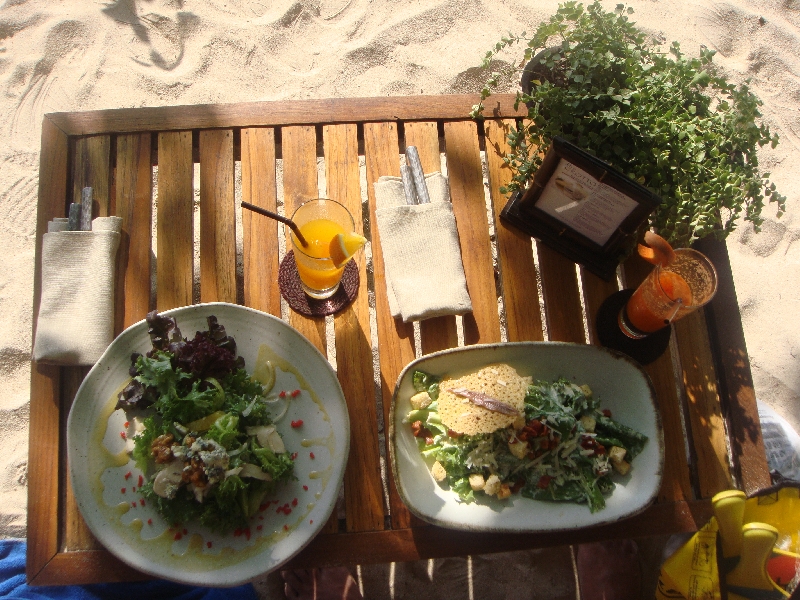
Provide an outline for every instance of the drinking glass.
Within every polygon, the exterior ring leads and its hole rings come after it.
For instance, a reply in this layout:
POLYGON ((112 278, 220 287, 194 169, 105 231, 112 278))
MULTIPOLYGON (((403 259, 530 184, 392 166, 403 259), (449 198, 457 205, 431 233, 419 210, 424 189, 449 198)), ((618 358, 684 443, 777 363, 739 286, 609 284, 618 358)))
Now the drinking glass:
POLYGON ((620 312, 618 318, 620 328, 625 335, 634 339, 641 339, 663 328, 710 301, 717 290, 717 277, 715 268, 706 256, 692 249, 676 249, 674 261, 665 266, 657 265, 636 290, 620 312))
POLYGON ((344 268, 335 266, 330 255, 330 243, 337 235, 354 231, 354 220, 347 208, 335 201, 328 199, 313 199, 304 203, 295 210, 292 219, 309 245, 303 248, 293 231, 290 236, 302 288, 307 295, 315 299, 325 299, 335 294, 339 287, 344 268))

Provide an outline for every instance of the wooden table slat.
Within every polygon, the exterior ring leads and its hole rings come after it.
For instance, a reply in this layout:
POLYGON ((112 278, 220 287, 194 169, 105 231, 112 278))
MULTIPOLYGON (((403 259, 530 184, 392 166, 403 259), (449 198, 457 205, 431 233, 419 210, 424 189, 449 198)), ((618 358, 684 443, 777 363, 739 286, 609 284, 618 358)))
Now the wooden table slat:
MULTIPOLYGON (((436 122, 428 121, 406 123, 404 128, 406 146, 415 146, 418 151, 423 170, 427 174, 441 170, 441 159, 439 149, 439 136, 436 122)), ((458 342, 456 320, 455 316, 447 315, 424 320, 420 322, 420 337, 422 353, 425 354, 457 346, 458 342)))
MULTIPOLYGON (((102 547, 88 528, 80 512, 68 474, 66 435, 62 436, 61 460, 62 464, 61 473, 62 478, 61 487, 63 491, 61 495, 61 518, 64 524, 63 536, 60 542, 61 550, 69 552, 84 549, 97 549, 102 547)), ((62 370, 61 402, 64 409, 62 417, 62 429, 65 429, 67 416, 79 387, 89 371, 89 367, 69 367, 62 370)))
MULTIPOLYGON (((291 217, 296 209, 307 200, 319 197, 316 161, 316 132, 314 126, 283 127, 282 140, 284 175, 284 209, 286 216, 291 217)), ((290 310, 290 324, 302 334, 325 355, 327 351, 325 325, 325 318, 310 318, 290 310)), ((290 229, 286 227, 286 245, 288 253, 292 246, 290 229)))
POLYGON ((590 272, 586 268, 580 267, 582 289, 589 327, 589 343, 600 345, 597 336, 596 319, 597 313, 605 299, 612 294, 618 291, 618 284, 616 280, 606 281, 590 272))
POLYGON ((111 215, 111 197, 110 193, 111 183, 110 158, 111 140, 109 135, 96 135, 88 137, 75 139, 73 158, 73 179, 72 202, 80 202, 82 198, 82 191, 84 187, 91 187, 93 191, 93 198, 92 217, 107 216, 111 215))
MULTIPOLYGON (((77 140, 76 157, 80 156, 80 166, 76 163, 75 168, 76 178, 81 180, 81 188, 85 186, 94 187, 92 217, 109 216, 111 210, 117 208, 116 200, 111 202, 109 182, 111 178, 110 166, 111 161, 109 136, 94 136, 77 140)), ((60 542, 61 549, 67 551, 78 549, 93 549, 102 547, 89 529, 80 512, 72 489, 67 460, 66 436, 62 436, 61 441, 61 496, 61 518, 64 524, 63 536, 60 542)), ((61 389, 62 423, 62 431, 66 429, 66 421, 77 391, 90 369, 89 367, 64 367, 62 371, 61 389)), ((147 290, 149 302, 149 271, 147 290)), ((145 160, 149 165, 149 152, 145 160)), ((149 231, 146 238, 149 242, 149 231)), ((121 185, 128 183, 124 180, 121 185)), ((116 185, 115 190, 121 187, 116 185)))
MULTIPOLYGON (((149 107, 60 113, 49 113, 46 117, 69 135, 87 135, 95 133, 117 133, 143 131, 162 131, 217 128, 365 122, 400 121, 442 119, 464 119, 480 98, 478 94, 452 95, 323 99, 299 101, 293 99, 284 101, 205 105, 149 107)), ((515 94, 496 94, 487 103, 486 117, 520 117, 528 113, 523 104, 514 109, 515 94)))
POLYGON ((733 458, 737 461, 739 484, 746 493, 752 493, 770 485, 769 468, 767 464, 749 361, 747 355, 743 329, 738 310, 738 304, 728 252, 725 243, 717 240, 708 239, 697 242, 696 248, 710 258, 716 269, 718 277, 718 291, 706 309, 711 337, 718 352, 717 360, 724 414, 729 425, 733 458))
MULTIPOLYGON (((295 210, 304 202, 319 196, 316 163, 316 131, 314 126, 299 126, 282 128, 282 147, 284 171, 283 202, 284 214, 290 218, 295 210)), ((289 323, 310 341, 322 354, 327 354, 327 341, 324 318, 309 318, 290 310, 289 323)), ((331 533, 337 529, 336 515, 332 514, 324 528, 331 533)), ((287 253, 292 249, 290 228, 284 228, 287 253)))
MULTIPOLYGON (((28 450, 28 492, 27 513, 28 535, 26 570, 29 581, 35 581, 58 550, 59 528, 53 526, 58 523, 59 505, 59 454, 61 437, 60 400, 61 371, 59 367, 32 362, 31 370, 30 432, 28 450)), ((69 167, 68 163, 69 139, 50 119, 45 118, 42 124, 39 178, 39 195, 36 228, 36 251, 34 265, 33 327, 32 340, 36 337, 36 320, 41 298, 41 258, 42 236, 47 232, 48 222, 55 217, 65 217, 69 167)))
POLYGON ((488 227, 480 154, 480 148, 476 123, 469 121, 445 122, 444 128, 447 153, 447 165, 452 202, 457 224, 466 279, 473 310, 463 317, 464 340, 466 344, 499 342, 501 338, 494 267, 490 242, 487 235, 488 227))
POLYGON ((486 157, 488 166, 490 190, 492 199, 497 240, 497 249, 506 318, 507 335, 508 341, 540 341, 544 339, 537 281, 537 269, 533 256, 533 245, 531 237, 517 229, 504 223, 500 218, 500 214, 507 201, 507 196, 500 192, 500 188, 509 184, 511 180, 511 174, 501 157, 510 150, 506 137, 508 128, 513 125, 513 121, 503 120, 487 120, 484 125, 486 140, 486 157))
MULTIPOLYGON (((280 317, 280 291, 275 283, 278 279, 279 257, 278 225, 276 221, 248 210, 242 210, 243 233, 244 303, 250 307, 280 317)), ((277 189, 275 159, 275 133, 273 128, 245 128, 241 133, 242 200, 277 213, 277 189)))
MULTIPOLYGON (((354 258, 359 270, 360 280, 358 294, 352 304, 334 316, 337 371, 347 402, 350 419, 351 442, 344 482, 347 531, 361 531, 380 530, 384 529, 384 500, 381 480, 380 451, 377 427, 377 409, 374 386, 365 252, 359 252, 354 258)), ((361 201, 357 127, 352 124, 325 126, 323 132, 328 197, 343 204, 354 217, 355 231, 363 235, 363 221, 361 217, 361 201)))
POLYGON ((122 218, 122 232, 117 261, 117 285, 119 291, 116 295, 115 320, 115 333, 119 334, 122 330, 144 318, 150 308, 151 276, 152 169, 151 162, 151 133, 119 135, 117 141, 115 191, 115 214, 122 218))
POLYGON ((29 418, 31 427, 35 427, 36 436, 30 435, 28 447, 28 489, 27 512, 28 541, 26 559, 26 569, 29 581, 33 581, 59 551, 59 540, 61 528, 53 525, 59 522, 59 508, 62 485, 59 471, 60 443, 62 439, 60 401, 61 372, 60 367, 33 362, 31 369, 31 395, 37 399, 31 405, 29 418))
MULTIPOLYGON (((672 348, 668 347, 665 353, 644 368, 652 382, 656 393, 664 431, 664 444, 665 462, 661 489, 658 498, 665 501, 676 501, 693 498, 692 477, 686 466, 690 464, 685 447, 683 412, 681 408, 681 398, 677 392, 676 374, 673 367, 672 348)), ((653 267, 634 254, 623 265, 624 278, 627 287, 637 287, 653 267)))
POLYGON ((159 133, 158 144, 159 165, 158 178, 157 238, 156 304, 159 311, 192 304, 193 294, 193 203, 187 200, 194 197, 193 184, 194 170, 192 158, 192 133, 187 131, 159 133))
POLYGON ((694 453, 693 460, 702 467, 697 470, 700 497, 711 497, 717 490, 733 488, 724 422, 722 418, 714 359, 710 350, 707 327, 704 310, 698 310, 675 322, 674 328, 687 404, 687 410, 694 453))
POLYGON ((586 339, 583 323, 583 311, 581 307, 580 295, 575 267, 575 263, 544 244, 537 241, 537 250, 542 281, 542 286, 549 340, 579 343, 585 343, 586 339))
MULTIPOLYGON (((403 368, 415 358, 413 325, 391 317, 389 308, 379 230, 375 217, 376 203, 373 183, 381 176, 399 176, 398 135, 396 123, 366 123, 364 127, 364 149, 366 168, 371 229, 371 240, 377 333, 379 346, 381 395, 384 413, 384 429, 386 433, 389 427, 391 402, 396 381, 403 368)), ((411 515, 401 500, 391 475, 388 482, 391 522, 394 529, 407 528, 412 520, 411 515)), ((387 447, 385 456, 389 457, 389 436, 386 435, 387 447)))
POLYGON ((233 130, 218 130, 200 131, 199 141, 200 157, 200 291, 202 302, 237 302, 236 266, 236 223, 234 181, 233 130))

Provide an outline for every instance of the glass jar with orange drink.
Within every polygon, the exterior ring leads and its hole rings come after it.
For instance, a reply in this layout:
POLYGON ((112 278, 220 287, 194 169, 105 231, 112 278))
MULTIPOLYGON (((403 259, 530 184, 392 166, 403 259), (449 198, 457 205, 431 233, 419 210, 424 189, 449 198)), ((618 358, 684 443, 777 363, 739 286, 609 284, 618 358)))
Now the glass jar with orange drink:
POLYGON ((655 268, 639 286, 619 313, 618 322, 623 333, 630 338, 639 339, 660 330, 710 301, 716 292, 717 284, 716 270, 711 262, 706 256, 695 250, 687 248, 672 250, 663 239, 659 238, 666 245, 667 251, 657 255, 655 268))
POLYGON ((307 244, 301 244, 294 232, 290 235, 298 272, 303 289, 308 296, 317 299, 325 299, 335 294, 338 289, 346 263, 355 251, 367 240, 354 232, 354 220, 347 208, 338 202, 328 199, 316 199, 305 202, 295 210, 292 219, 307 244))

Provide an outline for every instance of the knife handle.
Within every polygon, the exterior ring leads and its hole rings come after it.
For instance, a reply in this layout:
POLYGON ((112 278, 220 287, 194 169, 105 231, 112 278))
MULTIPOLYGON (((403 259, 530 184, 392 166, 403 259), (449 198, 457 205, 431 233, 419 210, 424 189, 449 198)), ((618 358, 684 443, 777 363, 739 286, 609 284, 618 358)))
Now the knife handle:
POLYGON ((82 189, 81 210, 81 223, 80 230, 87 231, 91 231, 92 227, 92 213, 93 191, 91 187, 85 187, 82 189))
POLYGON ((405 194, 406 204, 411 205, 417 204, 417 201, 414 183, 408 165, 401 165, 400 169, 401 173, 401 178, 405 194))
POLYGON ((430 203, 430 198, 425 180, 423 171, 417 148, 414 146, 408 146, 406 149, 406 161, 409 166, 412 176, 419 205, 420 204, 430 203))
POLYGON ((81 230, 81 225, 82 205, 78 203, 71 203, 69 209, 68 225, 67 230, 70 231, 77 231, 81 230))

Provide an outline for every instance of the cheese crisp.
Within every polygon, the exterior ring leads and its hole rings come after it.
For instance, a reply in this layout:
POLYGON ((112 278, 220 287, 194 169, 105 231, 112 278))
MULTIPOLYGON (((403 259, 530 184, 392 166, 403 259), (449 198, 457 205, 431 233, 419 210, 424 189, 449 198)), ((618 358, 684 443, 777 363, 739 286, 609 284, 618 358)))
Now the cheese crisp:
POLYGON ((470 402, 467 398, 452 392, 451 390, 462 388, 475 392, 479 392, 507 404, 523 414, 524 410, 524 400, 528 386, 532 383, 532 377, 520 377, 512 366, 505 364, 494 364, 456 379, 444 378, 439 385, 438 410, 443 424, 455 432, 470 435, 489 433, 510 426, 518 416, 496 412, 470 402))

